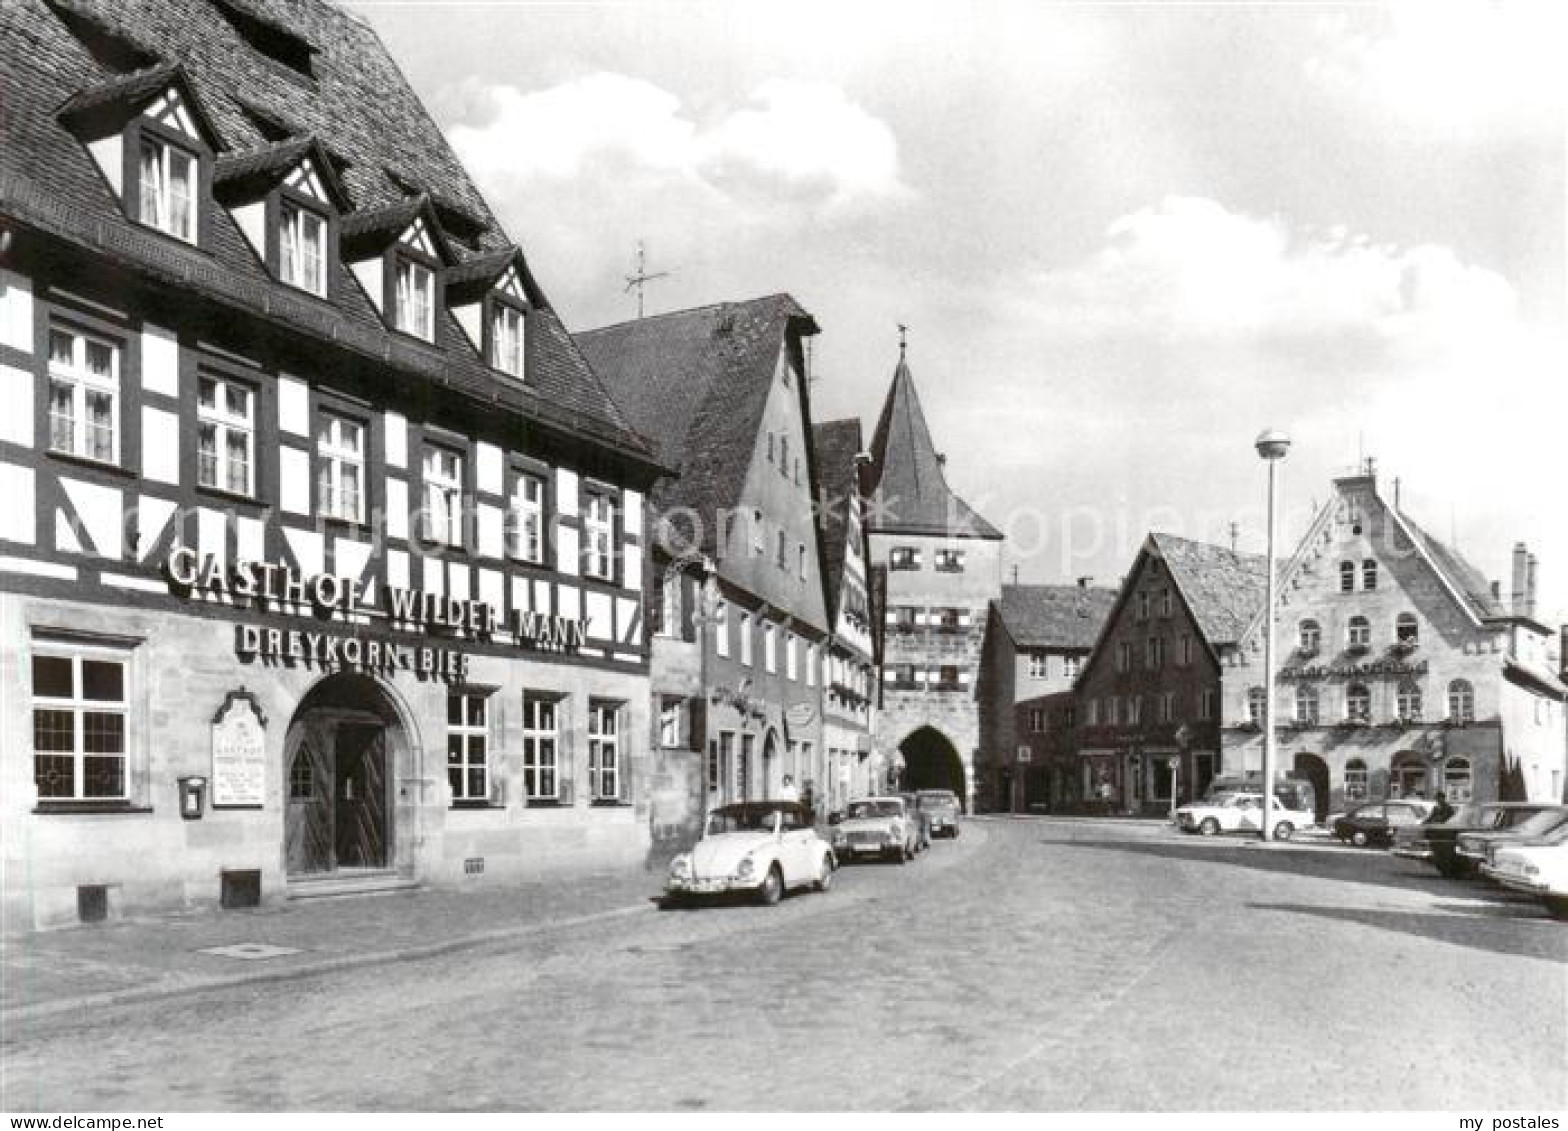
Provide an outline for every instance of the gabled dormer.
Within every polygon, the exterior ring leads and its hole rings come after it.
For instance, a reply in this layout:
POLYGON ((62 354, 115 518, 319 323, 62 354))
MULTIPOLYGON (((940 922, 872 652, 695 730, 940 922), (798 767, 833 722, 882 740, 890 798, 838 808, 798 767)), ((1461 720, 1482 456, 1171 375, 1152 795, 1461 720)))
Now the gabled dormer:
POLYGON ((289 285, 326 299, 333 298, 333 264, 337 258, 340 218, 349 208, 348 198, 326 149, 315 138, 298 138, 223 157, 215 164, 214 195, 228 210, 251 247, 272 276, 289 285))
POLYGON ((60 108, 59 118, 84 144, 128 218, 192 245, 209 244, 212 218, 206 201, 210 200, 215 154, 224 147, 208 113, 203 109, 183 69, 177 64, 164 64, 80 91, 60 108))
POLYGON ((447 271, 446 296, 449 309, 474 349, 489 366, 521 381, 527 381, 526 352, 528 315, 543 304, 520 250, 514 247, 478 257, 447 271))
POLYGON ((343 259, 389 328, 435 344, 444 300, 444 271, 456 261, 428 198, 419 195, 388 206, 350 215, 341 226, 340 244, 343 259))

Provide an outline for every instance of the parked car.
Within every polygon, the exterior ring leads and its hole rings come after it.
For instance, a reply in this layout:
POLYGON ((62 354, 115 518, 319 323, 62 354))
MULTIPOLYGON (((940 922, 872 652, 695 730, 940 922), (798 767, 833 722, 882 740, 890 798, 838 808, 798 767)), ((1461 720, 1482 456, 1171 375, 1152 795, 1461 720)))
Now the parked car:
POLYGON ((1472 866, 1478 867, 1489 859, 1489 850, 1495 845, 1534 840, 1552 832, 1560 826, 1568 822, 1568 804, 1548 807, 1509 827, 1490 831, 1464 831, 1457 836, 1455 851, 1457 856, 1471 862, 1472 866))
POLYGON ((902 793, 898 795, 905 803, 906 811, 917 828, 916 845, 916 853, 929 849, 932 839, 932 827, 929 813, 919 808, 916 793, 902 793))
POLYGON ((1476 863, 1457 854, 1457 839, 1462 832, 1485 832, 1511 828, 1550 806, 1544 803, 1518 802, 1490 802, 1463 804, 1447 821, 1397 830, 1392 850, 1394 855, 1428 862, 1441 874, 1450 878, 1460 878, 1475 874, 1476 863))
MULTIPOLYGON (((1175 811, 1175 824, 1184 832, 1210 836, 1225 832, 1260 832, 1263 819, 1263 796, 1262 792, 1237 792, 1216 795, 1209 799, 1184 805, 1175 811)), ((1316 820, 1310 809, 1290 808, 1277 795, 1269 813, 1273 824, 1270 834, 1273 839, 1288 840, 1297 829, 1311 827, 1316 820)))
POLYGON ((956 794, 948 790, 922 790, 917 793, 917 808, 929 815, 932 836, 943 836, 955 838, 959 835, 961 805, 956 794))
POLYGON ((1510 888, 1539 896, 1553 916, 1560 919, 1568 919, 1568 824, 1563 824, 1548 835, 1524 842, 1494 844, 1492 852, 1492 859, 1481 867, 1482 873, 1492 880, 1510 888))
POLYGON ((816 833, 809 810, 798 802, 766 801, 732 804, 709 812, 702 837, 691 851, 677 856, 671 863, 666 884, 666 898, 676 903, 696 897, 746 892, 768 906, 777 903, 786 890, 805 887, 828 891, 838 862, 830 844, 816 833))
POLYGON ((902 798, 897 796, 881 796, 852 800, 846 806, 842 817, 832 828, 832 847, 840 858, 853 858, 865 855, 876 855, 902 863, 914 857, 918 840, 918 827, 902 798))
POLYGON ((1435 806, 1435 802, 1417 799, 1396 799, 1362 804, 1333 820, 1330 830, 1337 839, 1359 846, 1392 844, 1397 828, 1419 825, 1429 817, 1435 806))

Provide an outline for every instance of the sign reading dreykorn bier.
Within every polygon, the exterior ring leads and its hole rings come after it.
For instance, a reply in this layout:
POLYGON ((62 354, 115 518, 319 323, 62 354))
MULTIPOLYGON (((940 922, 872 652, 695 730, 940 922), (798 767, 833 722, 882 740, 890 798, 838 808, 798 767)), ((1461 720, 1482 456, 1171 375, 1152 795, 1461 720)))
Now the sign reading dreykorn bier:
POLYGON ((203 559, 192 547, 173 548, 165 562, 165 573, 174 586, 186 592, 245 599, 257 606, 292 612, 305 606, 318 612, 366 615, 387 620, 394 629, 423 632, 435 630, 461 631, 486 640, 507 632, 519 645, 566 649, 581 647, 587 639, 590 618, 571 618, 514 609, 509 618, 504 610, 490 603, 365 582, 331 574, 305 575, 282 563, 236 560, 225 566, 210 555, 203 559))

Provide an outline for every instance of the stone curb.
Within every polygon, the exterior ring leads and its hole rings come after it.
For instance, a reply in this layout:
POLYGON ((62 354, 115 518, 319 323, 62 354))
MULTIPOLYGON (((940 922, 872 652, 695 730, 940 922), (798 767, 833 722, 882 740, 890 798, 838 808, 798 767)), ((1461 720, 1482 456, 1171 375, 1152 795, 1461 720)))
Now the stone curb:
POLYGON ((436 942, 414 944, 382 951, 329 957, 281 968, 257 969, 251 973, 217 976, 172 984, 167 980, 155 985, 62 998, 6 1009, 3 1015, 8 1028, 20 1020, 48 1017, 75 1010, 156 1001, 217 989, 296 980, 320 974, 353 970, 427 958, 525 937, 556 929, 569 928, 626 916, 650 909, 650 900, 597 912, 517 927, 497 928, 436 942))

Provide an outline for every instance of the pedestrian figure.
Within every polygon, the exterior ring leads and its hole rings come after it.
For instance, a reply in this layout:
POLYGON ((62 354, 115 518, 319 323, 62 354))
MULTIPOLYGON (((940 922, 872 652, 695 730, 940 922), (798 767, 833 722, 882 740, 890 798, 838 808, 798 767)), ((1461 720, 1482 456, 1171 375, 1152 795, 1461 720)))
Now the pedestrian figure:
POLYGON ((1448 800, 1445 793, 1439 789, 1437 793, 1437 801, 1435 806, 1425 823, 1436 824, 1444 823, 1454 816, 1455 810, 1448 800))

